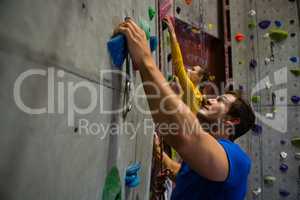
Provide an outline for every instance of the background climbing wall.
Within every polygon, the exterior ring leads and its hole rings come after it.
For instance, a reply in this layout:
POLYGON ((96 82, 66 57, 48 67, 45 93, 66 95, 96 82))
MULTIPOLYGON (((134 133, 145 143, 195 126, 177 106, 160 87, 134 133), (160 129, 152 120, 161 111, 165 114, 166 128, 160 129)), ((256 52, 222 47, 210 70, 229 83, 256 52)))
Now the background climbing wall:
MULTIPOLYGON (((107 71, 111 69, 111 63, 107 50, 106 44, 112 33, 113 28, 123 20, 126 15, 138 20, 143 19, 149 22, 152 32, 155 36, 155 20, 150 21, 148 15, 148 6, 156 7, 154 1, 127 0, 123 1, 70 0, 62 1, 44 1, 30 0, 26 1, 2 0, 0 6, 0 107, 2 114, 0 118, 1 129, 0 152, 0 199, 101 199, 102 191, 107 173, 113 166, 117 166, 122 180, 122 195, 130 199, 147 199, 149 195, 149 182, 152 152, 152 129, 144 129, 144 122, 151 117, 138 111, 135 103, 125 118, 121 112, 115 114, 100 112, 101 108, 107 111, 123 107, 123 99, 126 95, 136 100, 134 93, 125 94, 125 78, 107 71), (15 81, 21 73, 33 69, 44 75, 33 75, 25 80, 21 87, 21 97, 25 104, 33 108, 45 107, 49 112, 38 115, 26 114, 17 107, 13 94, 15 81), (141 184, 135 189, 125 188, 124 179, 126 167, 135 162, 141 162, 141 184), (86 114, 74 112, 74 117, 69 118, 70 104, 70 84, 78 87, 74 93, 74 102, 76 107, 84 109, 89 107, 92 101, 96 99, 96 107, 86 114), (86 87, 79 87, 84 84, 96 90, 93 97, 86 87), (81 129, 81 124, 88 122, 88 129, 81 129), (49 88, 51 77, 53 72, 54 85, 49 88), (68 119, 74 119, 74 125, 68 126, 68 119), (137 126, 125 129, 129 123, 137 126), (49 106, 54 101, 54 107, 49 106), (52 98, 48 99, 49 92, 52 98), (62 88, 65 92, 60 93, 62 88)), ((139 72, 130 71, 131 88, 136 88, 140 82, 139 72)), ((138 98, 139 106, 147 110, 147 104, 145 99, 138 98)), ((141 89, 139 94, 144 94, 141 89)))
POLYGON ((252 105, 256 112, 257 120, 256 130, 240 139, 239 143, 247 150, 253 161, 248 194, 246 199, 259 199, 263 200, 270 199, 274 200, 281 199, 299 199, 300 190, 299 179, 299 161, 294 157, 300 150, 291 145, 290 139, 295 136, 299 136, 300 120, 300 106, 290 101, 293 95, 299 96, 300 88, 300 79, 289 71, 295 69, 299 69, 299 62, 293 62, 289 59, 293 57, 299 58, 300 47, 299 46, 299 10, 297 6, 300 1, 288 0, 250 0, 244 1, 230 0, 230 12, 232 56, 234 88, 244 91, 245 97, 251 100, 253 96, 261 99, 255 103, 253 100, 252 105), (288 38, 281 42, 273 42, 268 34, 273 28, 278 28, 288 32, 288 38), (236 37, 239 32, 246 36, 245 40, 240 42, 236 42, 236 37), (272 176, 277 179, 273 184, 267 183, 266 176, 272 176), (283 158, 279 155, 283 152, 283 158), (288 153, 285 159, 284 153, 288 153), (264 27, 262 26, 270 24, 269 26, 264 27), (262 128, 261 133, 258 129, 262 128))

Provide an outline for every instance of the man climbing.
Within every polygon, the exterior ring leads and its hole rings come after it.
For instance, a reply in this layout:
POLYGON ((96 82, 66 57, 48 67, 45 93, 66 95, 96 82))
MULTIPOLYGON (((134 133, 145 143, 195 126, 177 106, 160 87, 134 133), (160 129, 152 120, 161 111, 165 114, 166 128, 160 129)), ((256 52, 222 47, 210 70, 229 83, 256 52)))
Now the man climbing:
POLYGON ((172 199, 186 199, 191 200, 195 199, 214 200, 241 200, 245 197, 247 185, 247 179, 250 169, 251 162, 247 155, 235 144, 232 141, 244 134, 253 126, 255 118, 253 112, 248 104, 246 104, 236 93, 228 93, 209 100, 207 105, 203 106, 196 115, 191 110, 172 90, 153 60, 150 50, 148 47, 145 34, 130 18, 116 27, 115 34, 121 33, 126 36, 128 48, 132 59, 139 68, 143 83, 145 92, 152 115, 153 120, 158 130, 159 134, 163 136, 165 141, 174 148, 179 153, 183 160, 176 179, 176 187, 172 195, 172 199), (178 127, 174 133, 174 123, 178 127), (166 125, 171 128, 166 128, 166 125))

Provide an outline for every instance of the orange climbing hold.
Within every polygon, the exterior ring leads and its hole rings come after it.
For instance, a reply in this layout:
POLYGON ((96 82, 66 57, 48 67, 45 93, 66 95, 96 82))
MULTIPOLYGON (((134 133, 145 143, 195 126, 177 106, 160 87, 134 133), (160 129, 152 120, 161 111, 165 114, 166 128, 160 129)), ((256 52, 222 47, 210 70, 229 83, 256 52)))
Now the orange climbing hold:
POLYGON ((192 4, 192 0, 185 0, 185 1, 187 5, 191 5, 192 4))
POLYGON ((241 42, 245 40, 246 36, 245 35, 241 33, 237 33, 235 36, 235 38, 237 42, 241 42))

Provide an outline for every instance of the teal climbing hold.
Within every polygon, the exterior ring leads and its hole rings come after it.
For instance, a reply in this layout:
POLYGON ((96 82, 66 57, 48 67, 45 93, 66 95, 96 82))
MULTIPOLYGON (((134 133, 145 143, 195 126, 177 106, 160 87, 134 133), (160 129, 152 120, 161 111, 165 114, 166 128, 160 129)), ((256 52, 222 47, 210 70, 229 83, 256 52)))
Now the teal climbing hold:
POLYGON ((287 39, 288 36, 288 32, 281 29, 271 29, 269 33, 269 35, 270 39, 276 42, 280 42, 286 39, 287 39))
POLYGON ((146 35, 147 40, 151 39, 150 38, 151 31, 150 26, 148 22, 142 19, 140 19, 139 24, 140 28, 143 29, 146 35))
POLYGON ((148 11, 148 15, 151 22, 152 20, 156 14, 156 13, 155 9, 151 6, 149 6, 148 11))
POLYGON ((158 44, 158 40, 156 36, 151 36, 150 39, 150 46, 151 52, 155 51, 157 48, 158 44))
POLYGON ((106 178, 104 187, 102 193, 102 200, 121 200, 121 192, 122 190, 121 181, 117 167, 112 167, 112 168, 106 178))
POLYGON ((131 165, 126 169, 126 173, 125 182, 126 186, 130 188, 134 188, 138 186, 140 183, 140 179, 138 175, 139 170, 140 172, 141 167, 140 163, 135 163, 131 165))

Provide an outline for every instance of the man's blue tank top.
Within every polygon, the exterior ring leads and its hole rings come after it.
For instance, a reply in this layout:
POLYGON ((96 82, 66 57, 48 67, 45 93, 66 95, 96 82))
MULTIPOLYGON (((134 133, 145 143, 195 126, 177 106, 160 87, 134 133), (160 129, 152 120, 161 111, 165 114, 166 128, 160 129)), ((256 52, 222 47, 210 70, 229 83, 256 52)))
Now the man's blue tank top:
POLYGON ((183 162, 180 170, 176 178, 176 186, 172 194, 171 200, 244 200, 247 190, 247 181, 251 166, 251 161, 245 152, 236 144, 228 140, 222 139, 218 141, 223 147, 227 155, 228 160, 229 164, 229 173, 227 179, 223 182, 214 182, 206 179, 197 174, 196 172, 189 168, 187 164, 183 162))

